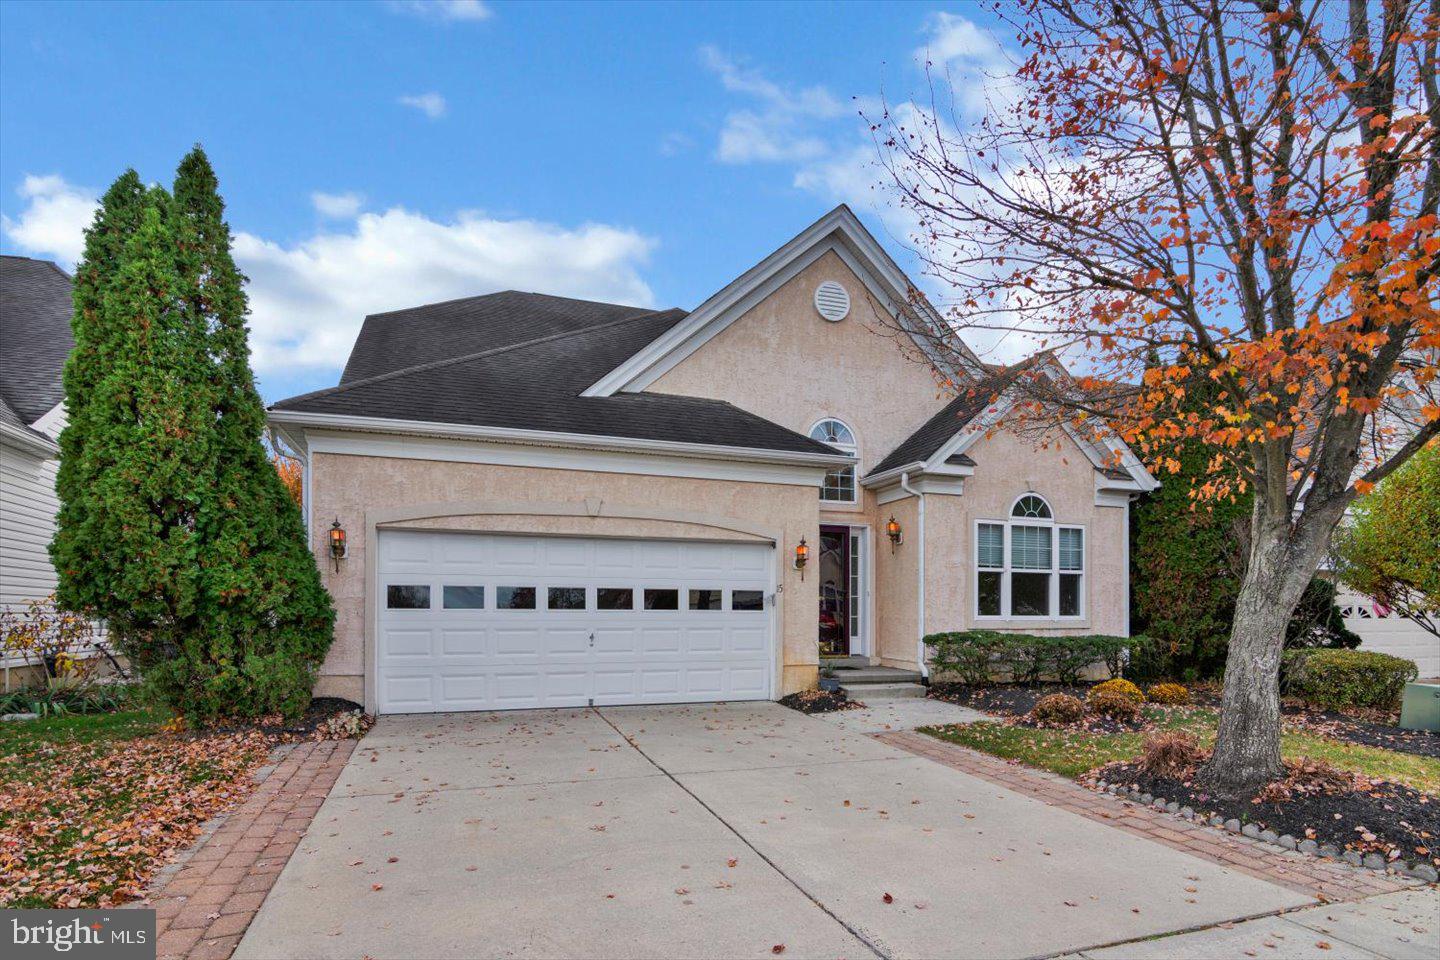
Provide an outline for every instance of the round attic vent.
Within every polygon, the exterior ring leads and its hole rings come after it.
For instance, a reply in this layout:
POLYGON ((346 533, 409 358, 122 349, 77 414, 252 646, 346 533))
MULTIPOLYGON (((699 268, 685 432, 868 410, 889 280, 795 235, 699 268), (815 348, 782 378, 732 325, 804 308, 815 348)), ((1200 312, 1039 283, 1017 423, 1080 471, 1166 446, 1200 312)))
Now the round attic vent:
POLYGON ((847 290, 836 281, 824 281, 817 288, 814 295, 814 302, 818 313, 828 321, 837 322, 844 319, 850 310, 850 300, 847 290))

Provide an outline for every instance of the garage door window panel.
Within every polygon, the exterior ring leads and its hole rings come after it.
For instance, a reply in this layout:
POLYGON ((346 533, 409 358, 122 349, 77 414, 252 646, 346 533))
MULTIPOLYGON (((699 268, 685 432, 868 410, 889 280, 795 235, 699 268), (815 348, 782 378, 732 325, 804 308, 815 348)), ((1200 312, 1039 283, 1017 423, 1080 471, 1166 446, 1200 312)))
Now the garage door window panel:
POLYGON ((552 587, 547 589, 547 606, 549 610, 586 610, 586 591, 584 587, 552 587))
POLYGON ((689 609, 696 611, 719 611, 723 609, 723 591, 717 588, 713 589, 693 589, 689 589, 689 609))
POLYGON ((536 608, 536 600, 537 588, 522 586, 497 586, 496 591, 496 609, 519 610, 532 610, 536 608))
POLYGON ((485 608, 485 587, 481 585, 447 585, 442 586, 442 608, 449 610, 455 609, 476 610, 481 610, 485 608))
POLYGON ((643 591, 645 610, 654 611, 675 611, 679 609, 679 590, 671 588, 648 588, 643 591))
POLYGON ((763 610, 763 591, 755 590, 736 590, 732 592, 731 609, 735 611, 754 612, 763 610))
POLYGON ((390 584, 386 590, 386 603, 387 609, 396 610, 418 610, 430 608, 430 586, 426 585, 400 584, 390 584))
POLYGON ((597 609, 603 611, 630 611, 634 609, 634 589, 626 587, 599 587, 597 591, 597 609))

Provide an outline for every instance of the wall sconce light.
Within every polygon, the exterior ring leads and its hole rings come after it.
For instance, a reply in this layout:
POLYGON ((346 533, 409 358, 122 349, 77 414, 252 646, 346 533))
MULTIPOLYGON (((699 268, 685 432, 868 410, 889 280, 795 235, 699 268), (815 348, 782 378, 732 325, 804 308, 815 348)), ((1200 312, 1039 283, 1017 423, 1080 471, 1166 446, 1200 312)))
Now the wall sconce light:
POLYGON ((335 571, 339 573, 339 563, 346 555, 346 532, 341 525, 337 516, 329 531, 329 552, 335 567, 335 571))
POLYGON ((885 526, 886 533, 892 545, 892 555, 897 547, 903 543, 903 531, 901 526, 892 514, 885 526))
POLYGON ((808 560, 809 548, 804 536, 795 548, 795 555, 794 566, 796 570, 800 571, 802 580, 804 579, 804 570, 808 560))

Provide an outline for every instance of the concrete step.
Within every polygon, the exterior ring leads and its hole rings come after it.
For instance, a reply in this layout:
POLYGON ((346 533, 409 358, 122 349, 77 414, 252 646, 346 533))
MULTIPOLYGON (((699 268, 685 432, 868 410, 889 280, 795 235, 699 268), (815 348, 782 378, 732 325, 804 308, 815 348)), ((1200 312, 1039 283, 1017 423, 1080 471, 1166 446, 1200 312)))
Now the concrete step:
POLYGON ((843 683, 840 689, 845 692, 848 698, 867 703, 884 700, 922 698, 926 696, 926 687, 918 683, 868 683, 853 686, 843 683))
POLYGON ((844 685, 914 683, 922 679, 919 672, 887 667, 865 667, 857 669, 834 669, 834 677, 844 685))

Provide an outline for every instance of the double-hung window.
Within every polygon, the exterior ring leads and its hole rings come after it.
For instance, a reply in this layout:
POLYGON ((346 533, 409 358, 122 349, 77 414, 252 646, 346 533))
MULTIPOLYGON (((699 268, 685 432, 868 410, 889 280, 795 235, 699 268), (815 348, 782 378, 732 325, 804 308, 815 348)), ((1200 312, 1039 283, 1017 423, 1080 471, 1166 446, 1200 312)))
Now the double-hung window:
POLYGON ((1027 494, 1017 499, 1005 521, 982 521, 977 524, 975 552, 976 614, 977 618, 1010 619, 1078 619, 1084 616, 1085 534, 1083 527, 1056 524, 1049 504, 1037 494, 1027 494))

